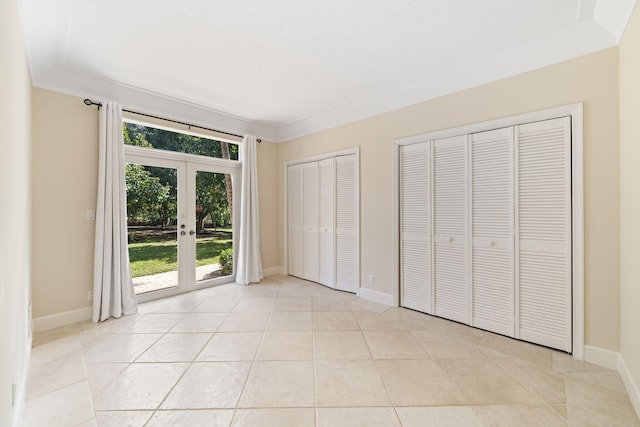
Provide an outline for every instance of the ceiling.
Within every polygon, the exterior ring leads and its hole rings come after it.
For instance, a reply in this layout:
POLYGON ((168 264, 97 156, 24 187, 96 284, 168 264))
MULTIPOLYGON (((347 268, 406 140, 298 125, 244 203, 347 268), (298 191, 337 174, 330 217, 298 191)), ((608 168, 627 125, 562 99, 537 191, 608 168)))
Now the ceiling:
POLYGON ((113 99, 131 109, 189 121, 236 133, 252 133, 272 141, 282 141, 451 93, 617 45, 636 0, 280 0, 120 0, 100 1, 78 0, 21 0, 23 25, 34 86, 97 99, 113 99))

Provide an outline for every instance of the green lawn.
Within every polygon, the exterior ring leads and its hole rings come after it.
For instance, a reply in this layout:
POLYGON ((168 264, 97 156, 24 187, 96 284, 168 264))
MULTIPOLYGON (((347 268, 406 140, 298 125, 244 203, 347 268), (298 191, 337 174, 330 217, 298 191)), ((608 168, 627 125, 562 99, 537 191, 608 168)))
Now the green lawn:
MULTIPOLYGON (((177 269, 177 244, 175 240, 146 239, 142 242, 131 243, 128 245, 129 250, 131 274, 133 278, 142 276, 155 274, 170 271, 177 269)), ((218 236, 210 237, 204 237, 196 239, 197 266, 212 264, 218 262, 218 258, 221 251, 232 246, 232 239, 229 234, 229 238, 222 238, 218 236)))

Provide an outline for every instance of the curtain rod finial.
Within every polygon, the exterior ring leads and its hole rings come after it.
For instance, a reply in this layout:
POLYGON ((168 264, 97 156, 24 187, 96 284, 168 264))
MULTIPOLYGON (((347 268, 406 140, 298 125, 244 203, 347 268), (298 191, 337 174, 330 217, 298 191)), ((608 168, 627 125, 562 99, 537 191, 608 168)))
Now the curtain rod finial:
POLYGON ((89 98, 85 98, 83 101, 83 103, 87 106, 89 106, 96 105, 99 110, 102 105, 101 103, 97 102, 94 101, 89 98))

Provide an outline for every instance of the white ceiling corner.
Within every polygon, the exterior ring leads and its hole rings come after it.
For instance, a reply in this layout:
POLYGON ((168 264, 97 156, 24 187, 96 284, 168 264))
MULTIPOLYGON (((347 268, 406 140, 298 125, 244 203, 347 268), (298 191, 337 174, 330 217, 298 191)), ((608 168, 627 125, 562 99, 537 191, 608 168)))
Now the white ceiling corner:
POLYGON ((594 21, 601 25, 601 26, 613 36, 617 44, 620 40, 635 6, 636 2, 635 0, 597 0, 593 16, 594 21))
POLYGON ((400 3, 383 0, 325 0, 320 3, 291 0, 227 2, 204 0, 175 1, 161 0, 90 2, 83 0, 21 0, 21 10, 33 85, 76 95, 115 100, 134 110, 183 120, 239 134, 253 133, 267 140, 283 141, 594 52, 617 44, 635 4, 635 0, 483 0, 406 0, 400 3))

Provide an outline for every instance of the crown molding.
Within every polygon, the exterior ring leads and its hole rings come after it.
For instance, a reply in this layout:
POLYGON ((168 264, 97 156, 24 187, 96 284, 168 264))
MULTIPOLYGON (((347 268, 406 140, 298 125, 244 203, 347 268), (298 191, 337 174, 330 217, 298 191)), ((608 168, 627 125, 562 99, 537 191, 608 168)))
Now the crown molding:
POLYGON ((256 135, 266 140, 277 142, 286 141, 412 105, 585 55, 618 45, 637 0, 581 0, 577 23, 548 33, 505 45, 498 49, 454 65, 434 70, 418 79, 382 89, 362 98, 347 101, 310 115, 285 123, 258 122, 213 108, 199 101, 188 100, 175 95, 145 89, 113 80, 69 70, 65 67, 64 58, 56 56, 57 48, 62 41, 48 35, 65 33, 61 29, 68 24, 69 0, 52 1, 44 0, 21 0, 21 15, 31 17, 23 22, 33 86, 74 95, 115 100, 130 109, 173 119, 187 121, 233 133, 256 135), (56 4, 63 4, 57 10, 56 4))

